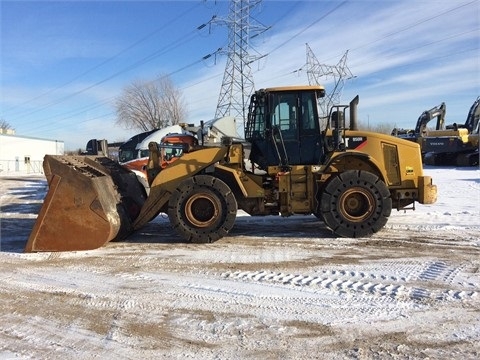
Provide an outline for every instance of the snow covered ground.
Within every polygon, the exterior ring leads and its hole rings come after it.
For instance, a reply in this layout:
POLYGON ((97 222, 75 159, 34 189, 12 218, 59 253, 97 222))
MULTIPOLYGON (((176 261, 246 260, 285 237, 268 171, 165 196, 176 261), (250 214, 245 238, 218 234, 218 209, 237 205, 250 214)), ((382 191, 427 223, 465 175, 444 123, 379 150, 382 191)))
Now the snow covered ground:
POLYGON ((480 170, 476 168, 426 168, 439 188, 438 203, 428 206, 417 205, 416 211, 393 212, 385 229, 370 238, 352 239, 336 238, 313 216, 284 218, 239 216, 231 235, 213 244, 199 245, 183 243, 169 227, 167 218, 161 216, 123 242, 116 242, 94 251, 62 253, 22 253, 47 188, 42 176, 0 175, 1 206, 0 281, 0 359, 20 358, 51 359, 77 358, 156 359, 160 358, 277 359, 390 359, 476 359, 480 356, 480 170))

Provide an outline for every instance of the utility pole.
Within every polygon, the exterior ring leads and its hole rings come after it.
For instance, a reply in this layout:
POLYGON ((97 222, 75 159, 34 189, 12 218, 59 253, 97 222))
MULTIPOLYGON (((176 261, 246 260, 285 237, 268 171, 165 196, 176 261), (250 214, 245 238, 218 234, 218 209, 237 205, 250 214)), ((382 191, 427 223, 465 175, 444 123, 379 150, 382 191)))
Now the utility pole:
POLYGON ((254 56, 249 53, 250 48, 249 41, 252 38, 267 30, 267 28, 259 23, 251 17, 251 11, 260 4, 262 0, 230 0, 229 12, 227 20, 217 19, 212 19, 212 23, 217 23, 228 26, 228 39, 227 60, 215 115, 216 119, 225 116, 232 116, 236 119, 237 129, 237 136, 243 137, 244 127, 244 123, 247 116, 249 99, 254 90, 254 83, 250 64, 263 56, 254 56))
POLYGON ((324 85, 328 80, 333 79, 333 85, 325 90, 327 95, 319 100, 319 107, 320 117, 324 119, 328 119, 328 112, 332 105, 340 104, 341 96, 346 80, 354 78, 354 77, 347 65, 348 49, 336 65, 332 65, 320 64, 320 63, 307 43, 306 45, 307 71, 308 80, 310 85, 324 85), (325 80, 322 83, 321 79, 325 80))

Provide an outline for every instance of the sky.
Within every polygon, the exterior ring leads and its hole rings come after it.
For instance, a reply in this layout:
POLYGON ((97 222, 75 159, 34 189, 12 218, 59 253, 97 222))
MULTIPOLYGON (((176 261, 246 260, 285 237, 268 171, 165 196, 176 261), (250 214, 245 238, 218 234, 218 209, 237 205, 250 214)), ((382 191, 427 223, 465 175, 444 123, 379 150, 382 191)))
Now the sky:
MULTIPOLYGON (((168 76, 182 93, 187 109, 189 123, 199 124, 214 117, 227 60, 229 1, 215 0, 172 1, 14 1, 0 0, 0 117, 14 128, 17 135, 65 141, 65 150, 84 149, 89 138, 106 139, 110 142, 124 141, 141 131, 124 129, 116 125, 115 102, 125 88, 135 81, 149 81, 168 76)), ((252 28, 249 53, 252 57, 251 70, 256 89, 277 86, 308 84, 307 44, 320 64, 335 66, 347 54, 346 64, 352 76, 345 82, 341 97, 342 103, 347 103, 358 94, 360 98, 358 111, 360 123, 373 127, 382 124, 412 129, 423 111, 446 102, 446 123, 464 123, 469 109, 480 93, 480 0, 419 0, 283 1, 263 0, 250 10, 252 28), (265 29, 259 34, 255 29, 265 29)), ((328 91, 333 88, 333 77, 321 77, 328 91)))

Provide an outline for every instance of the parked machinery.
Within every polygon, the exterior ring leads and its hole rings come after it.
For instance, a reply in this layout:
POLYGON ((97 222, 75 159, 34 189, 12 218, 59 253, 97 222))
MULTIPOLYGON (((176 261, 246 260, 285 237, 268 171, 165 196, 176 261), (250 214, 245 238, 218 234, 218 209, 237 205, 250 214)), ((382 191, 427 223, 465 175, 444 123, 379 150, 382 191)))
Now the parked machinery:
POLYGON ((443 101, 441 104, 423 112, 418 119, 416 124, 415 129, 400 129, 396 128, 392 130, 392 135, 398 137, 416 142, 422 145, 422 138, 428 136, 429 132, 427 125, 431 120, 436 119, 436 125, 435 130, 445 130, 445 123, 446 105, 443 101))
POLYGON ((252 96, 245 128, 245 140, 236 140, 231 137, 224 137, 221 143, 200 140, 198 145, 162 169, 160 148, 156 142, 149 143, 149 159, 147 169, 150 192, 148 197, 133 173, 103 157, 46 156, 44 162, 45 172, 50 188, 26 247, 26 251, 57 251, 94 249, 111 240, 123 238, 152 220, 161 212, 168 214, 171 224, 185 240, 196 243, 213 242, 228 234, 234 225, 237 211, 241 209, 253 216, 277 215, 313 214, 325 223, 337 236, 358 237, 370 236, 384 227, 393 208, 400 210, 415 209, 415 202, 430 204, 435 202, 437 190, 430 177, 423 175, 419 144, 384 134, 356 130, 358 96, 348 105, 338 105, 332 109, 328 126, 324 129, 320 128, 317 105, 318 98, 326 95, 322 86, 293 86, 258 90, 252 96), (347 127, 347 114, 351 122, 347 127))
POLYGON ((427 136, 423 137, 421 145, 424 163, 428 165, 474 166, 479 164, 479 155, 478 142, 479 132, 480 106, 480 97, 477 97, 470 109, 464 124, 456 124, 448 125, 445 129, 434 131, 430 131, 427 136))

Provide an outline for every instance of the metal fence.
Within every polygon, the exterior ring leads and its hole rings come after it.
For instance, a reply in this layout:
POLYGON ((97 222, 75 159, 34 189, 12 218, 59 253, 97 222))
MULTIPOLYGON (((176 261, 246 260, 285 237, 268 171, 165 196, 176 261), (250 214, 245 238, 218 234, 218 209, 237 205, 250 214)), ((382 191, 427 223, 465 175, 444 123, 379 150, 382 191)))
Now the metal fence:
POLYGON ((43 174, 43 160, 34 160, 27 163, 23 161, 13 160, 0 160, 0 174, 11 173, 35 174, 43 174))

